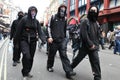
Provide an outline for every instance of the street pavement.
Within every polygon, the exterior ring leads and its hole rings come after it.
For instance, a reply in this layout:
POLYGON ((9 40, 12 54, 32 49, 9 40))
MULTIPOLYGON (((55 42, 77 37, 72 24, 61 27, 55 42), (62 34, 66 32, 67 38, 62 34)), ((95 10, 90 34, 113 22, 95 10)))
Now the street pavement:
MULTIPOLYGON (((37 47, 34 59, 34 62, 33 67, 31 73, 32 74, 34 75, 33 78, 29 79, 30 80, 68 80, 65 76, 65 72, 63 70, 61 61, 59 57, 59 55, 57 52, 55 59, 54 68, 54 72, 48 72, 46 69, 47 56, 46 53, 46 46, 44 46, 41 51, 40 49, 39 51, 38 47, 37 47)), ((105 50, 100 50, 99 54, 100 58, 102 74, 102 80, 120 80, 120 55, 114 55, 113 53, 113 49, 110 50, 106 48, 105 50)), ((10 46, 10 45, 7 46, 7 50, 8 50, 6 57, 5 56, 3 57, 7 58, 7 63, 2 64, 4 67, 6 64, 7 68, 5 70, 3 66, 3 68, 1 73, 0 74, 1 75, 2 75, 2 78, 0 80, 22 80, 22 76, 21 71, 22 67, 22 63, 19 64, 15 67, 12 66, 12 51, 10 48, 9 50, 10 46), (2 74, 4 73, 6 73, 7 74, 2 74)), ((74 80, 93 80, 93 76, 92 74, 91 67, 90 65, 88 56, 87 55, 83 61, 73 70, 77 73, 75 77, 74 75, 74 80)), ((67 53, 70 60, 71 62, 72 56, 72 50, 69 44, 68 47, 68 51, 67 53)), ((5 49, 0 50, 0 65, 1 63, 2 55, 4 51, 2 51, 5 49)), ((9 44, 9 42, 6 42, 6 44, 9 44)), ((22 58, 22 55, 21 56, 22 58)))

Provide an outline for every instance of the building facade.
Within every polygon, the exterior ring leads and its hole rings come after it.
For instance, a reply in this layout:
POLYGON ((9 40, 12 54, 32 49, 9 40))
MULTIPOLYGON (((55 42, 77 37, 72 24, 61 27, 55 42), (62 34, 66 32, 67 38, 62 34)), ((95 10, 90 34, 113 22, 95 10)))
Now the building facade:
POLYGON ((50 0, 50 4, 48 8, 45 10, 44 15, 45 16, 44 19, 45 24, 48 23, 48 22, 52 15, 56 14, 58 10, 58 6, 59 8, 60 4, 64 4, 66 0, 50 0))
POLYGON ((97 5, 100 11, 99 13, 99 17, 98 20, 102 27, 106 30, 113 30, 115 26, 120 25, 120 17, 119 19, 120 15, 119 16, 120 12, 120 0, 66 0, 66 4, 69 4, 67 5, 68 9, 67 15, 68 19, 70 16, 74 16, 78 17, 82 15, 82 14, 86 14, 88 10, 91 5, 97 5))

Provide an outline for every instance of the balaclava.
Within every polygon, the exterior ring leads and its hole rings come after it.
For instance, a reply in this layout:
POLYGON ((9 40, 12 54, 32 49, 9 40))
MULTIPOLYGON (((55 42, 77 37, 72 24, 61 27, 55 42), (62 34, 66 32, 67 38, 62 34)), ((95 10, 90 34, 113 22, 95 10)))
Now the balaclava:
POLYGON ((64 18, 66 15, 66 11, 67 7, 66 6, 62 4, 62 6, 61 4, 59 8, 58 9, 58 15, 60 18, 64 18))
POLYGON ((19 12, 18 13, 18 19, 20 20, 24 15, 25 14, 21 11, 19 12))
POLYGON ((91 6, 88 11, 88 15, 87 16, 90 21, 96 22, 98 17, 99 12, 98 7, 94 6, 91 6), (96 9, 96 10, 95 11, 95 9, 96 9))

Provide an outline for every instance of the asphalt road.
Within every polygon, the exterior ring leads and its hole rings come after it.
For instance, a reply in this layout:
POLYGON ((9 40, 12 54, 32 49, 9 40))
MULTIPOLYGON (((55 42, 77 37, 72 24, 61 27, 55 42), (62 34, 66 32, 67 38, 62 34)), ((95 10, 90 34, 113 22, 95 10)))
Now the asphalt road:
MULTIPOLYGON (((53 71, 52 73, 47 71, 46 68, 47 57, 45 49, 46 47, 44 46, 40 52, 38 48, 37 47, 34 59, 34 62, 33 67, 31 73, 32 74, 35 76, 29 80, 68 80, 65 76, 65 72, 63 70, 61 61, 59 57, 59 56, 58 52, 55 59, 54 69, 54 73, 53 71)), ((9 41, 7 41, 5 45, 1 48, 0 53, 0 80, 22 80, 22 76, 21 71, 22 67, 22 63, 19 64, 15 67, 12 66, 12 50, 9 46, 9 41), (2 65, 2 69, 1 67, 2 65)), ((120 56, 112 54, 112 50, 105 49, 107 50, 100 50, 99 54, 100 58, 102 74, 102 80, 120 80, 120 56)), ((89 61, 89 59, 86 55, 85 59, 73 70, 78 74, 75 77, 74 75, 74 80, 93 80, 93 77, 90 64, 89 61)), ((71 61, 72 55, 72 51, 69 45, 68 48, 68 56, 71 61)), ((22 58, 22 55, 21 56, 22 58)))

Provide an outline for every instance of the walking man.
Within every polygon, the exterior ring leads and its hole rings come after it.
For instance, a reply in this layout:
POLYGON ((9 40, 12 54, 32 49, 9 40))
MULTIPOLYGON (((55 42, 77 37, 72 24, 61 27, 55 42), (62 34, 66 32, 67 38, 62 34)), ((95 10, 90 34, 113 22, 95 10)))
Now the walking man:
POLYGON ((47 34, 48 40, 47 38, 49 45, 49 51, 47 63, 47 69, 49 72, 53 72, 54 71, 53 68, 55 56, 57 51, 59 51, 60 57, 62 62, 63 68, 66 74, 66 77, 70 79, 70 77, 71 79, 74 74, 75 76, 75 74, 72 69, 70 65, 70 62, 67 56, 66 52, 67 46, 66 35, 66 31, 67 23, 65 18, 66 14, 67 7, 64 5, 60 5, 60 8, 59 6, 58 10, 57 14, 56 14, 51 17, 50 24, 49 22, 47 29, 48 27, 47 31, 48 35, 47 34))
POLYGON ((42 30, 39 22, 36 18, 37 12, 37 8, 35 6, 31 6, 30 8, 29 6, 28 13, 27 15, 23 17, 17 28, 17 31, 15 36, 15 40, 16 44, 17 42, 21 42, 20 43, 21 50, 23 54, 22 61, 23 68, 22 70, 23 80, 27 80, 28 78, 32 78, 32 75, 30 73, 31 70, 33 65, 34 56, 36 48, 37 40, 37 32, 39 36, 39 37, 44 44, 46 40, 46 38, 42 30))
POLYGON ((15 37, 16 31, 18 24, 24 15, 25 14, 21 11, 19 11, 18 14, 18 18, 15 20, 13 22, 11 26, 10 40, 14 39, 13 40, 13 66, 16 66, 18 62, 19 64, 20 62, 20 54, 21 52, 20 45, 19 41, 17 45, 15 42, 15 37), (18 45, 18 47, 15 46, 18 45))
POLYGON ((89 9, 88 13, 87 18, 81 21, 81 25, 80 30, 81 32, 80 33, 82 41, 82 45, 79 50, 79 52, 77 56, 78 57, 75 57, 71 65, 73 69, 81 62, 86 55, 90 56, 89 57, 89 60, 91 64, 92 70, 92 72, 94 76, 94 80, 101 80, 101 73, 100 64, 98 52, 99 48, 99 42, 100 34, 100 30, 97 20, 99 11, 97 7, 95 6, 91 6, 89 9))

